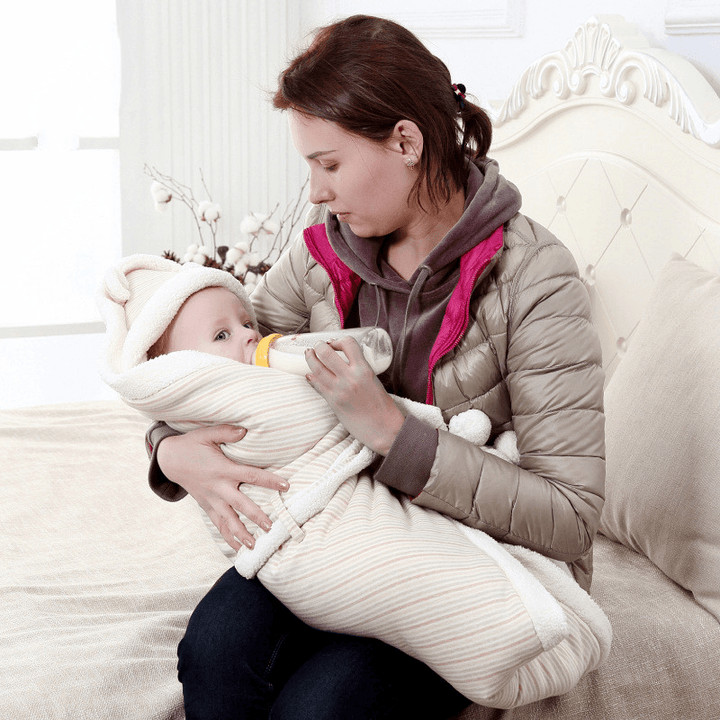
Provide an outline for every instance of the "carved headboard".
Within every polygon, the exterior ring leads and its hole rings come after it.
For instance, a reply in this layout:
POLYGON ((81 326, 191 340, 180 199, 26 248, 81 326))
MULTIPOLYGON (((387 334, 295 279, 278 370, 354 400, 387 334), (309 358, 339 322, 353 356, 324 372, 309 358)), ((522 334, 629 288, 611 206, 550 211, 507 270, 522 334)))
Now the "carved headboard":
POLYGON ((578 28, 564 49, 539 59, 526 70, 494 118, 494 137, 490 155, 500 162, 501 172, 519 187, 523 195, 522 212, 549 228, 571 249, 592 296, 594 317, 601 337, 604 364, 609 379, 628 345, 659 270, 674 252, 720 274, 720 98, 692 64, 670 52, 654 49, 620 16, 597 16, 578 28))

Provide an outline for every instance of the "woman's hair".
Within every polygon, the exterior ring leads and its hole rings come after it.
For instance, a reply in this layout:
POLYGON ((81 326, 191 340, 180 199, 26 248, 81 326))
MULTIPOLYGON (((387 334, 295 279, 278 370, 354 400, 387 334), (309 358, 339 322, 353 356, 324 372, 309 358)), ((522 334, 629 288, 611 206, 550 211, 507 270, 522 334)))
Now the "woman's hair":
POLYGON ((414 34, 395 22, 367 15, 355 15, 319 30, 309 48, 293 60, 279 78, 279 86, 274 97, 274 107, 281 109, 291 109, 334 122, 347 131, 379 143, 388 140, 397 122, 404 119, 413 121, 423 134, 423 143, 418 178, 412 192, 419 201, 423 183, 427 188, 429 199, 436 207, 449 201, 453 193, 465 184, 468 171, 465 157, 484 158, 490 145, 492 128, 488 115, 480 108, 455 93, 449 71, 443 62, 429 51, 414 34))

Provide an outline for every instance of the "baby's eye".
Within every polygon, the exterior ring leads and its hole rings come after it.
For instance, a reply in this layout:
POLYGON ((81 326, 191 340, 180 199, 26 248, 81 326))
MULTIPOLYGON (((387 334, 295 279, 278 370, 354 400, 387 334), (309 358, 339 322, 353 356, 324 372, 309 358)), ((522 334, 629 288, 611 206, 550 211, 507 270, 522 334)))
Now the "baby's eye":
POLYGON ((254 327, 252 321, 248 321, 244 323, 244 327, 248 329, 254 330, 254 327))
POLYGON ((228 331, 224 330, 217 333, 214 339, 216 341, 223 341, 228 339, 229 335, 228 331))

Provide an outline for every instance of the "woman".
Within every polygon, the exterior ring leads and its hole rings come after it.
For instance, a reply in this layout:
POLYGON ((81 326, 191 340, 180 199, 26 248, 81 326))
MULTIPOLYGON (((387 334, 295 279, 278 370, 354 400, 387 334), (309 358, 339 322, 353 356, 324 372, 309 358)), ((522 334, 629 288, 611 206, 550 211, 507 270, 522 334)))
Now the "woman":
MULTIPOLYGON (((300 238, 263 279, 252 299, 263 329, 280 332, 378 324, 390 333, 396 351, 392 367, 378 381, 355 348, 346 345, 347 365, 325 344, 310 351, 308 381, 322 394, 351 433, 382 456, 373 478, 437 510, 509 543, 517 543, 565 562, 584 589, 590 586, 592 544, 603 503, 604 451, 600 349, 590 318, 589 301, 570 253, 546 230, 519 214, 520 195, 486 156, 492 135, 489 118, 452 83, 447 68, 404 28, 387 20, 357 15, 320 30, 311 46, 282 73, 274 106, 287 111, 294 144, 310 167, 310 200, 317 206, 304 239, 300 238), (491 416, 494 434, 514 428, 521 457, 520 468, 483 452, 469 442, 402 415, 387 393, 438 404, 447 418, 474 406, 491 416)), ((374 640, 321 633, 303 625, 257 583, 242 579, 233 569, 223 576, 195 610, 179 650, 179 677, 183 684, 187 718, 322 718, 445 718, 456 713, 469 702, 421 664, 374 640)), ((280 479, 268 472, 232 465, 217 449, 218 443, 237 440, 242 430, 220 427, 162 439, 162 428, 152 433, 159 467, 151 468, 151 481, 165 498, 176 499, 188 491, 198 500, 234 547, 253 543, 233 508, 259 524, 270 520, 237 489, 245 481, 280 489, 280 479)))

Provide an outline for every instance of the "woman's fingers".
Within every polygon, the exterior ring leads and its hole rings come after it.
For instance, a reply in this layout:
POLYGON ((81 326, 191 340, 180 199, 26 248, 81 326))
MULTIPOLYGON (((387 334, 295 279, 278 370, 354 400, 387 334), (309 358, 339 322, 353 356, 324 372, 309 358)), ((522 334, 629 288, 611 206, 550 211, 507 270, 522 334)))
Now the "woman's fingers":
POLYGON ((245 483, 285 492, 289 487, 288 483, 281 477, 269 471, 259 468, 238 464, 226 457, 220 449, 218 445, 236 442, 244 437, 247 430, 230 425, 221 425, 202 429, 206 434, 202 439, 207 443, 216 447, 217 453, 214 457, 221 466, 217 475, 225 478, 234 483, 236 487, 245 483))
POLYGON ((318 391, 326 397, 329 392, 341 393, 354 392, 371 381, 374 376, 372 369, 366 360, 360 347, 354 338, 344 338, 330 344, 322 342, 317 343, 313 348, 306 351, 306 360, 311 371, 308 379, 318 391))
POLYGON ((311 386, 326 400, 346 429, 357 439, 379 454, 387 455, 404 421, 404 416, 389 396, 365 359, 361 349, 354 339, 347 338, 330 344, 318 343, 305 354, 311 371, 306 377, 311 386), (342 351, 347 357, 347 363, 336 350, 342 351))
POLYGON ((206 511, 214 525, 217 527, 225 541, 236 551, 240 550, 241 544, 251 549, 254 547, 255 540, 253 536, 247 529, 240 519, 236 511, 231 506, 227 506, 222 514, 218 514, 212 510, 206 511))
POLYGON ((251 548, 254 546, 254 540, 243 524, 239 520, 238 516, 233 512, 228 513, 226 517, 221 516, 209 509, 207 512, 209 518, 218 529, 226 542, 231 547, 236 551, 240 551, 241 543, 251 548), (233 516, 237 522, 232 521, 233 516))
POLYGON ((240 543, 252 548, 255 540, 242 521, 240 515, 266 531, 272 526, 268 515, 242 491, 241 485, 253 485, 279 491, 285 491, 290 487, 285 479, 265 469, 237 464, 225 456, 219 445, 240 441, 247 431, 230 425, 222 425, 194 430, 183 435, 167 437, 158 447, 158 462, 166 476, 186 489, 206 512, 231 547, 238 551, 240 543))

